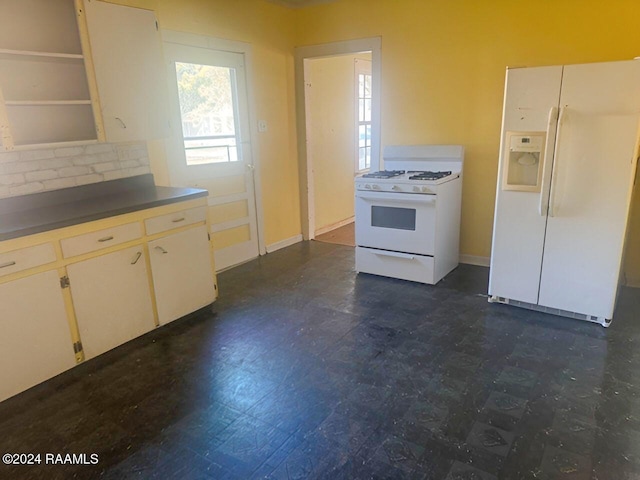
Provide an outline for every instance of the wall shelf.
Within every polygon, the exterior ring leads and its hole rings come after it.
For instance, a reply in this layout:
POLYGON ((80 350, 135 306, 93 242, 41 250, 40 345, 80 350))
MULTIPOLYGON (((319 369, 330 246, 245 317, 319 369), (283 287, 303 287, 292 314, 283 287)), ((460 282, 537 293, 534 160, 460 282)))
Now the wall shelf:
POLYGON ((62 53, 52 52, 34 51, 20 50, 6 49, 0 48, 0 60, 4 57, 40 57, 52 60, 58 59, 65 60, 78 60, 82 61, 84 59, 84 55, 80 54, 62 53))
POLYGON ((29 100, 23 101, 7 101, 4 103, 8 106, 58 106, 81 105, 90 105, 92 104, 91 100, 29 100))
POLYGON ((0 119, 4 128, 2 134, 2 147, 6 150, 27 146, 40 147, 51 144, 94 141, 98 139, 93 97, 90 91, 86 62, 90 64, 90 58, 84 58, 78 23, 83 10, 81 0, 9 0, 3 3, 3 14, 0 18, 0 119))

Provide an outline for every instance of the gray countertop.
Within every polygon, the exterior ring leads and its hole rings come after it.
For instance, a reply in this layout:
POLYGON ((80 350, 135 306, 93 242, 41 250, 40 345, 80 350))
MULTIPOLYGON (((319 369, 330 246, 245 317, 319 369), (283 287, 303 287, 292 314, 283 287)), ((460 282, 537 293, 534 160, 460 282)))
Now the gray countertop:
POLYGON ((209 192, 199 189, 155 186, 152 175, 148 174, 134 177, 34 194, 0 199, 0 241, 24 236, 150 208, 207 196, 209 192))

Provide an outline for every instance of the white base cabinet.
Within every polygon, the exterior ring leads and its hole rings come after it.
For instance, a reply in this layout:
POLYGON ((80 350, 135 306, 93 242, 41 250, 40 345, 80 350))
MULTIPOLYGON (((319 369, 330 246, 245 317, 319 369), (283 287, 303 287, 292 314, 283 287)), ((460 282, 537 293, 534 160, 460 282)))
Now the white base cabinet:
POLYGON ((0 285, 0 306, 2 312, 0 319, 0 400, 5 399, 75 366, 76 361, 59 278, 55 269, 0 285))
POLYGON ((204 225, 158 239, 149 243, 150 260, 159 322, 162 325, 188 314, 211 303, 215 300, 215 288, 213 279, 207 227, 204 225))
POLYGON ((143 334, 155 328, 154 316, 143 245, 139 245, 70 265, 67 268, 73 302, 84 353, 86 359, 94 357, 143 334))
POLYGON ((214 302, 217 294, 210 242, 208 235, 207 202, 206 197, 192 199, 0 242, 0 402, 58 374, 87 359, 93 358, 152 330, 214 302))

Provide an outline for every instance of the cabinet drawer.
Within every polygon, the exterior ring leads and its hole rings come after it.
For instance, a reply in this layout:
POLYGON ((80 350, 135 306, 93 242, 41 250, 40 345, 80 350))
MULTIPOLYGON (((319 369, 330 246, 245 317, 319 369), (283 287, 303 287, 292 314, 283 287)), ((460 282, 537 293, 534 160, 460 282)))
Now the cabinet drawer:
POLYGON ((53 244, 47 243, 39 245, 16 250, 0 254, 0 276, 3 276, 56 261, 56 256, 53 244))
POLYGON ((187 225, 205 221, 207 213, 207 206, 202 206, 155 217, 145 220, 146 234, 151 235, 187 225))
POLYGON ((63 256, 67 258, 99 250, 140 238, 142 235, 140 223, 134 222, 73 237, 62 240, 61 244, 63 256))

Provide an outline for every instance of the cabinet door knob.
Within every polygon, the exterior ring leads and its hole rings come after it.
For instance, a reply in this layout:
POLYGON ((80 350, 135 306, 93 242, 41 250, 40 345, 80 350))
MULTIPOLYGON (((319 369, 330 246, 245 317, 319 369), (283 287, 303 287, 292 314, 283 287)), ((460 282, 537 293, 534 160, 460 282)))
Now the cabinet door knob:
POLYGON ((172 220, 173 223, 177 223, 181 222, 185 220, 185 217, 182 217, 172 220))
POLYGON ((114 237, 112 236, 109 236, 105 237, 98 239, 98 242, 106 242, 114 239, 114 237))
POLYGON ((155 246, 154 248, 159 251, 164 254, 168 253, 163 247, 159 246, 155 246))
POLYGON ((14 261, 10 261, 2 264, 0 264, 0 268, 4 268, 16 265, 16 262, 14 261))
POLYGON ((134 259, 131 263, 131 265, 135 265, 138 261, 140 258, 142 254, 142 252, 137 252, 137 253, 134 259))

